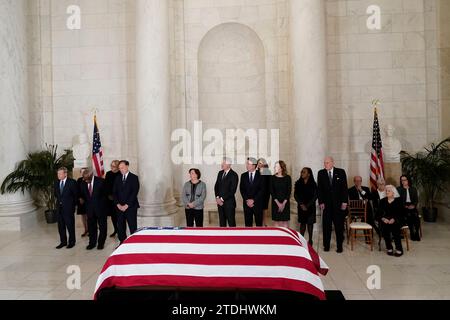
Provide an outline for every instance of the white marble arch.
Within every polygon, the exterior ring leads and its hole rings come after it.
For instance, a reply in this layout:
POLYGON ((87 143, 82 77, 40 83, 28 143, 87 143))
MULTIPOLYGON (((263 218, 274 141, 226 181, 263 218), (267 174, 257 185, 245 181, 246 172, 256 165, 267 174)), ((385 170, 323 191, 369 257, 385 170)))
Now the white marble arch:
MULTIPOLYGON (((202 121, 204 131, 211 128, 221 130, 225 136, 225 129, 267 129, 266 92, 266 56, 263 42, 256 32, 248 26, 241 23, 230 22, 218 25, 208 31, 200 43, 198 51, 198 120, 202 121)), ((199 166, 209 191, 207 203, 214 203, 213 187, 219 166, 203 164, 199 166)), ((246 145, 236 150, 236 154, 226 154, 233 158, 239 155, 246 156, 259 156, 255 154, 249 155, 249 146, 247 142, 246 145)), ((245 165, 234 165, 233 167, 239 174, 245 171, 245 165)), ((226 155, 221 153, 220 157, 226 155)))

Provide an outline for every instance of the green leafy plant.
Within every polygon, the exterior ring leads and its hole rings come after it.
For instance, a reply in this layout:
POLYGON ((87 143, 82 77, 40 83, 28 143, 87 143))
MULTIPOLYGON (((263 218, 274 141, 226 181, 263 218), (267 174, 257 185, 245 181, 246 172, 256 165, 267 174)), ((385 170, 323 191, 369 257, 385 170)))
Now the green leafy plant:
POLYGON ((412 155, 404 151, 400 152, 403 172, 411 177, 411 178, 421 192, 424 206, 430 210, 432 210, 437 198, 448 189, 450 178, 450 137, 436 144, 432 144, 423 151, 417 153, 412 155))
POLYGON ((74 160, 72 151, 66 149, 62 155, 58 156, 58 145, 46 145, 46 150, 29 153, 26 159, 18 163, 15 170, 6 177, 1 186, 0 191, 3 194, 29 191, 34 193, 43 198, 43 202, 46 204, 47 210, 55 210, 54 182, 57 178, 57 170, 61 167, 66 167, 70 172, 73 168, 74 164, 74 160))

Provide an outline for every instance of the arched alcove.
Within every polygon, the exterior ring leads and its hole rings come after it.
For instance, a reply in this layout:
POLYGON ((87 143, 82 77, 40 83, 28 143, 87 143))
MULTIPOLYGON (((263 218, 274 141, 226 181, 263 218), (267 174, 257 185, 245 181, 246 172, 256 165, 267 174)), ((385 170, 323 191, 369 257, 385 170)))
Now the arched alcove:
POLYGON ((245 25, 237 23, 226 23, 215 27, 207 33, 201 42, 198 53, 199 105, 199 119, 203 122, 204 128, 233 129, 257 129, 266 127, 265 62, 265 51, 262 41, 254 31, 245 25))
MULTIPOLYGON (((242 129, 242 130, 267 128, 266 117, 266 64, 265 49, 263 43, 255 31, 247 26, 237 23, 224 23, 213 28, 206 34, 199 45, 198 56, 198 108, 199 119, 203 124, 203 131, 213 128, 222 130, 225 138, 225 129, 242 129)), ((248 141, 244 146, 236 149, 235 155, 227 154, 233 158, 240 156, 259 156, 255 154, 250 154, 248 141)), ((203 165, 201 170, 205 171, 205 175, 215 178, 219 165, 203 165)), ((232 166, 236 171, 241 172, 245 171, 245 166, 241 164, 232 166)), ((214 200, 213 194, 209 194, 208 198, 214 200)), ((212 191, 213 181, 209 181, 210 186, 212 191)), ((221 157, 226 154, 215 154, 221 157)))

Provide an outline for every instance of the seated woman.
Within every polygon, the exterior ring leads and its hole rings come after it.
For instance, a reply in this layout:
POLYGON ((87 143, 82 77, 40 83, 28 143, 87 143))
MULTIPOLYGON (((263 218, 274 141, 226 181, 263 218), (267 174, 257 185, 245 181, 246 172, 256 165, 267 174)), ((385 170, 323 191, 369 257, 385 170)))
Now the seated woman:
POLYGON ((399 193, 402 200, 404 215, 406 218, 406 222, 409 228, 412 241, 420 241, 420 236, 419 232, 420 228, 420 221, 418 212, 417 208, 418 200, 418 194, 417 189, 412 186, 409 178, 405 175, 400 176, 400 187, 397 189, 399 193))
POLYGON ((403 251, 400 234, 402 225, 403 215, 403 207, 401 199, 397 196, 397 189, 391 185, 386 185, 386 197, 380 200, 379 211, 381 222, 380 226, 386 243, 387 253, 390 256, 394 255, 397 257, 403 256, 403 251), (391 234, 392 234, 396 247, 395 254, 393 250, 391 234))
POLYGON ((187 227, 194 227, 194 221, 196 227, 203 227, 204 209, 204 202, 206 198, 206 184, 200 180, 201 176, 200 170, 194 168, 189 170, 190 180, 185 183, 182 193, 182 201, 185 208, 186 219, 187 227))

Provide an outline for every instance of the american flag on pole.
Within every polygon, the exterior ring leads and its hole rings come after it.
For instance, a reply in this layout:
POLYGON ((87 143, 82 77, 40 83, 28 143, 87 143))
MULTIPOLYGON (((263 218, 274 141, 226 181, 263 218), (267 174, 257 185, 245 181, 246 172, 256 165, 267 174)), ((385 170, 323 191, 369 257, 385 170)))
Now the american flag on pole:
POLYGON ((325 300, 324 288, 320 276, 328 273, 328 267, 315 251, 299 233, 287 228, 145 228, 130 236, 107 260, 97 281, 94 298, 97 299, 102 290, 108 288, 154 288, 166 289, 177 288, 209 290, 234 290, 239 289, 278 290, 304 293, 325 300))
POLYGON ((383 158, 382 143, 380 131, 379 121, 378 119, 377 108, 375 107, 374 115, 373 132, 372 150, 371 154, 370 167, 370 183, 372 190, 377 190, 377 181, 380 177, 384 179, 384 165, 383 158))
POLYGON ((100 138, 100 134, 98 128, 96 114, 94 117, 94 123, 93 144, 93 151, 92 158, 94 173, 95 176, 99 177, 103 177, 105 174, 104 164, 103 159, 103 151, 100 138))

